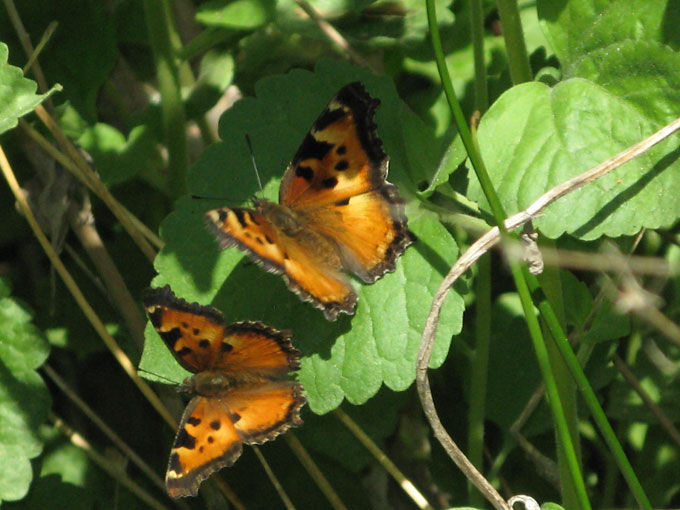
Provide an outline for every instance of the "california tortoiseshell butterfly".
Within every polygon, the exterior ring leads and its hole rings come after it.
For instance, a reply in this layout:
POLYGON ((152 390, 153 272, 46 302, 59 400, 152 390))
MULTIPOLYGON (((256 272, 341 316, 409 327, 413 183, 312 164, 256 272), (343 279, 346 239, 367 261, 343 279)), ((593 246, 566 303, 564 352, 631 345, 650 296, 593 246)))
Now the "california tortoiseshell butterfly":
POLYGON ((194 395, 184 411, 170 456, 166 477, 167 490, 171 497, 195 496, 201 482, 216 470, 234 463, 241 453, 243 444, 262 443, 301 423, 299 412, 306 401, 300 383, 288 379, 289 372, 299 368, 299 353, 291 344, 289 332, 276 330, 258 322, 242 322, 226 325, 223 315, 215 308, 187 302, 175 296, 168 285, 162 288, 146 290, 143 301, 146 311, 154 327, 182 367, 194 373, 180 387, 194 395))
POLYGON ((222 248, 237 245, 268 271, 283 275, 291 290, 323 311, 327 319, 335 320, 339 312, 353 314, 358 296, 343 271, 349 271, 367 283, 373 283, 385 273, 394 271, 397 259, 413 241, 412 234, 408 231, 403 202, 396 187, 386 181, 389 158, 384 152, 374 124, 374 115, 380 101, 371 97, 359 82, 344 86, 329 103, 312 126, 282 178, 278 204, 264 199, 254 199, 254 208, 220 208, 206 212, 206 222, 215 233, 222 248))

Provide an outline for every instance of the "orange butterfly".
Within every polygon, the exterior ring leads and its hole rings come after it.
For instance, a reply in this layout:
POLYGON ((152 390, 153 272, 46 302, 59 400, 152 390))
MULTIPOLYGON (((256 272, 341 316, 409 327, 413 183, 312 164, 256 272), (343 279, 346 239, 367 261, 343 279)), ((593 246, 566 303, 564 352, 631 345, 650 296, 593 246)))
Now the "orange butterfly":
POLYGON ((278 331, 259 322, 238 322, 227 326, 223 316, 217 309, 178 299, 167 285, 162 288, 146 290, 143 301, 150 321, 182 367, 194 373, 184 381, 181 388, 195 395, 184 410, 170 457, 166 477, 167 490, 171 497, 195 496, 201 482, 216 470, 234 463, 241 453, 243 444, 262 443, 274 438, 291 427, 302 424, 299 413, 306 400, 300 383, 288 379, 288 372, 299 368, 299 352, 291 346, 289 331, 278 331))
POLYGON ((222 249, 236 244, 269 272, 283 275, 291 290, 323 311, 326 319, 335 320, 339 312, 353 314, 358 296, 343 271, 350 271, 366 283, 373 283, 385 273, 394 271, 397 259, 414 240, 407 227, 403 203, 396 187, 386 181, 389 158, 384 152, 374 124, 374 115, 380 101, 371 97, 361 83, 355 82, 343 87, 330 102, 312 126, 283 176, 279 193, 279 204, 263 199, 254 199, 254 208, 220 208, 206 212, 206 222, 215 233, 222 249))

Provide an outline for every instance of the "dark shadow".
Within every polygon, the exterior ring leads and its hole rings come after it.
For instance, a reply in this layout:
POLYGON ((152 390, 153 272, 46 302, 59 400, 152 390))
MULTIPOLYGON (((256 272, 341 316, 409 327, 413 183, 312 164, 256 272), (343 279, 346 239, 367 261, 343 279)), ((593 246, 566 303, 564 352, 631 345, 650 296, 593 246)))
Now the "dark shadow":
POLYGON ((643 176, 617 195, 587 222, 573 232, 573 235, 580 237, 585 235, 599 225, 620 207, 639 193, 657 176, 677 160, 680 155, 680 146, 662 158, 643 176))

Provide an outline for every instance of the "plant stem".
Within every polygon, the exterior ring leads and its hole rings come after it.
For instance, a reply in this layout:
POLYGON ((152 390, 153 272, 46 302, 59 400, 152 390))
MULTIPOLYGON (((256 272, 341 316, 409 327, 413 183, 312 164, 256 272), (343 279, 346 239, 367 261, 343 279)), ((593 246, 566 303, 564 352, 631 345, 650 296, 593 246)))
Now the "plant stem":
MULTIPOLYGON (((477 261, 479 271, 475 283, 476 306, 475 323, 475 348, 472 362, 468 422, 468 456, 473 465, 479 470, 483 470, 484 422, 486 406, 491 317, 491 257, 488 253, 477 261)), ((472 484, 468 484, 470 506, 482 508, 482 499, 479 493, 472 484)))
MULTIPOLYGON (((565 416, 548 356, 545 343, 538 320, 535 314, 532 300, 524 274, 519 264, 511 262, 511 273, 521 301, 525 317, 545 384, 548 397, 560 440, 564 449, 570 477, 574 484, 581 510, 590 510, 590 504, 588 500, 582 475, 565 416)), ((508 232, 504 224, 506 214, 493 186, 476 143, 466 123, 450 79, 439 35, 434 0, 426 0, 429 27, 435 57, 443 86, 454 118, 471 163, 490 206, 503 239, 507 238, 508 232)))
POLYGON ((531 291, 537 295, 538 307, 572 376, 583 396, 584 400, 590 411, 597 426, 601 433, 638 504, 645 510, 651 510, 651 505, 624 452, 600 404, 567 340, 556 316, 544 297, 536 279, 533 275, 528 275, 527 279, 530 285, 531 291))
POLYGON ((168 152, 168 174, 169 184, 168 188, 175 199, 186 192, 186 171, 188 163, 186 133, 186 118, 181 93, 179 74, 171 39, 172 16, 167 0, 144 0, 144 7, 147 27, 156 65, 156 72, 161 100, 162 121, 166 145, 168 152))
POLYGON ((508 59, 511 79, 514 85, 532 80, 532 75, 518 7, 517 0, 497 0, 498 7, 508 59))

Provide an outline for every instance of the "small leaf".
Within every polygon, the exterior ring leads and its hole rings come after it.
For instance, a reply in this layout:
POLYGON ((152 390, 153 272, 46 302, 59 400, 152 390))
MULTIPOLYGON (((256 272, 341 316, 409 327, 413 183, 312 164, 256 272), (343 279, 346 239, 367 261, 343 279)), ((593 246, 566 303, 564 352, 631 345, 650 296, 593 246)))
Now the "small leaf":
POLYGON ((263 25, 271 19, 274 9, 274 2, 271 0, 235 0, 231 1, 219 0, 214 0, 202 4, 196 16, 198 22, 208 26, 217 26, 225 28, 245 30, 254 29, 263 25))
POLYGON ((26 493, 32 478, 30 459, 35 457, 42 451, 43 445, 38 433, 38 426, 45 421, 50 404, 50 399, 46 386, 36 370, 46 359, 49 353, 49 346, 37 328, 30 323, 31 315, 25 307, 11 297, 1 297, 0 302, 0 322, 3 326, 0 330, 0 459, 12 459, 12 462, 0 462, 0 501, 21 499, 26 493))
POLYGON ((16 126, 20 117, 32 111, 36 106, 40 104, 55 91, 61 90, 61 86, 55 85, 47 94, 35 94, 37 87, 37 83, 23 76, 23 71, 19 68, 8 64, 8 46, 0 41, 0 134, 16 126))

